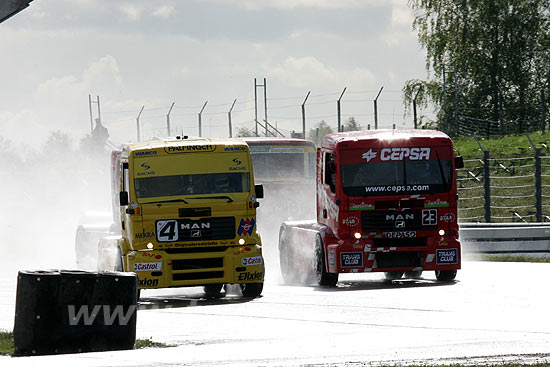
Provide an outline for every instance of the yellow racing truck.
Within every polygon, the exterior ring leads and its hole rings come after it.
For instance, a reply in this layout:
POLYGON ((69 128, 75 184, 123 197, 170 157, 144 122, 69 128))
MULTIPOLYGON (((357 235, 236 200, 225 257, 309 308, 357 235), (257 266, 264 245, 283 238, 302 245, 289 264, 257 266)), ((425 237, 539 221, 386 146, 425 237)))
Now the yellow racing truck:
POLYGON ((257 199, 263 198, 263 185, 255 185, 249 147, 244 141, 182 137, 172 140, 158 140, 131 144, 124 147, 120 155, 120 220, 121 236, 115 237, 117 255, 115 269, 138 273, 140 289, 195 286, 204 286, 205 294, 209 296, 219 295, 224 284, 239 284, 244 297, 258 297, 262 291, 265 271, 261 239, 257 230, 256 217, 257 199))

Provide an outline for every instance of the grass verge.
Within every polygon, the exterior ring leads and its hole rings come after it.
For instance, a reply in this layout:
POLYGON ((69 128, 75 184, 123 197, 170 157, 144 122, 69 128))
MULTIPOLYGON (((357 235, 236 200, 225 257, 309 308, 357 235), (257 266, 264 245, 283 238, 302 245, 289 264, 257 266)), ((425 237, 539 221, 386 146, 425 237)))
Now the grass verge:
MULTIPOLYGON (((13 355, 14 349, 13 332, 10 331, 0 330, 0 355, 13 355)), ((156 342, 150 338, 148 339, 137 339, 135 345, 135 349, 156 348, 163 348, 171 347, 175 346, 164 343, 156 342)))
POLYGON ((500 262, 521 262, 542 263, 550 263, 550 257, 537 257, 525 255, 480 255, 479 258, 474 258, 473 260, 489 261, 500 262))

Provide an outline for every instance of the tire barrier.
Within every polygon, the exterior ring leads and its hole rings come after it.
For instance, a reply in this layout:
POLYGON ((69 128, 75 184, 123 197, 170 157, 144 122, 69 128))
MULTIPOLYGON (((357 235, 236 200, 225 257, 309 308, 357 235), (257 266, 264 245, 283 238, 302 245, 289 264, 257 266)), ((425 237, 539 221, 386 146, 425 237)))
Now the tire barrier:
POLYGON ((20 271, 18 275, 14 335, 14 356, 26 356, 100 351, 132 349, 135 343, 136 333, 138 279, 135 273, 50 270, 52 271, 20 271))

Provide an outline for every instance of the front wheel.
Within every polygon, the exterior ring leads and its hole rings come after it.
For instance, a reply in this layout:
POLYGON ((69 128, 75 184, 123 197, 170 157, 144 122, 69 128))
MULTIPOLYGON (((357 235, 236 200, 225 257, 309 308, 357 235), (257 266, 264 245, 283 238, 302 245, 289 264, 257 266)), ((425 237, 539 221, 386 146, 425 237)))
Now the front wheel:
POLYGON ((256 298, 260 296, 262 292, 263 288, 263 282, 259 282, 261 283, 250 283, 240 284, 241 292, 243 296, 243 297, 252 298, 256 298))
POLYGON ((338 279, 338 273, 330 273, 326 271, 326 267, 324 247, 321 239, 318 235, 316 238, 315 255, 315 268, 317 283, 320 286, 324 286, 333 287, 337 285, 338 279))
POLYGON ((457 270, 437 270, 435 271, 436 279, 439 281, 450 281, 454 280, 457 274, 457 270))
POLYGON ((290 247, 289 238, 288 239, 289 234, 285 229, 281 229, 279 236, 279 255, 280 269, 283 280, 285 284, 290 285, 296 284, 298 277, 294 266, 293 255, 290 247))
POLYGON ((203 289, 205 296, 209 298, 220 297, 223 284, 208 284, 203 287, 203 289))

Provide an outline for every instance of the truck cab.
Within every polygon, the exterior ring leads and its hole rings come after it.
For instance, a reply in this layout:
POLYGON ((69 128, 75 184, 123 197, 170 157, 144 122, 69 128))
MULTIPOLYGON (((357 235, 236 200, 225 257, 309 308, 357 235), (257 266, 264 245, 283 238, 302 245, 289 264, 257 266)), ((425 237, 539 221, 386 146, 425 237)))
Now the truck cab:
POLYGON ((201 285, 209 295, 220 293, 223 284, 240 284, 243 295, 255 297, 260 295, 263 287, 264 269, 261 239, 257 230, 256 217, 257 199, 263 197, 263 187, 255 184, 249 148, 246 143, 236 140, 202 139, 160 140, 130 144, 123 148, 120 157, 120 189, 119 193, 121 237, 117 242, 118 269, 135 272, 139 275, 139 289, 194 286, 201 285))
POLYGON ((456 177, 455 167, 462 160, 455 156, 451 139, 441 132, 426 130, 377 130, 331 134, 324 137, 317 153, 317 220, 313 223, 284 223, 282 229, 289 243, 303 231, 308 229, 316 232, 315 244, 310 244, 314 267, 320 284, 335 285, 339 273, 356 272, 385 272, 387 278, 396 279, 404 276, 412 278, 419 277, 425 270, 434 270, 438 280, 452 280, 460 268, 461 250, 458 238, 456 177))

